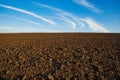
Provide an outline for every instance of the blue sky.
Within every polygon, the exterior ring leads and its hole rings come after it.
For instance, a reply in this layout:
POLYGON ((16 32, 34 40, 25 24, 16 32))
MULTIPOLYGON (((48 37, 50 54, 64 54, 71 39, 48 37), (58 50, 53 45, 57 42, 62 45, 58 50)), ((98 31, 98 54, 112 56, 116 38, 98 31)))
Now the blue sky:
POLYGON ((0 0, 0 33, 23 32, 101 32, 120 33, 120 0, 77 0, 0 0))

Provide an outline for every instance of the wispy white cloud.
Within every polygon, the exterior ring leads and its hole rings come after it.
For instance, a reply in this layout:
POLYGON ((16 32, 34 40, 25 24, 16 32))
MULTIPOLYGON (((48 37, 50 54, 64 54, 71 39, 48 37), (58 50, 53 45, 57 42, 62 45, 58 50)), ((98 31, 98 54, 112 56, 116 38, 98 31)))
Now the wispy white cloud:
MULTIPOLYGON (((72 20, 69 21, 74 21, 74 23, 70 23, 76 28, 77 26, 84 27, 86 26, 84 25, 88 25, 93 31, 105 32, 107 32, 109 31, 102 26, 93 20, 89 18, 81 18, 77 16, 73 15, 73 14, 63 10, 53 7, 48 5, 36 3, 36 4, 45 8, 47 8, 57 12, 57 13, 62 15, 62 16, 66 17, 66 16, 72 20)), ((65 19, 64 17, 63 19, 65 19)))
POLYGON ((71 25, 73 29, 76 29, 76 23, 64 16, 60 14, 56 14, 59 16, 63 18, 67 23, 71 25))
POLYGON ((54 7, 47 5, 38 3, 34 3, 42 7, 50 9, 57 12, 63 16, 65 17, 68 16, 66 17, 73 19, 71 20, 73 25, 75 25, 75 24, 80 26, 83 27, 84 25, 84 23, 80 20, 81 19, 68 12, 54 7), (74 22, 74 23, 73 24, 73 22, 74 22))
POLYGON ((2 16, 10 17, 11 18, 23 21, 36 25, 40 26, 41 24, 30 20, 19 18, 7 15, 3 14, 0 14, 2 16))
POLYGON ((74 0, 72 1, 78 4, 86 7, 90 9, 95 12, 99 13, 102 12, 98 9, 91 3, 86 0, 74 0))
POLYGON ((95 31, 100 32, 109 32, 109 31, 96 22, 93 20, 89 18, 84 18, 86 19, 81 19, 87 23, 85 24, 88 24, 91 28, 92 29, 95 31))
POLYGON ((14 7, 1 4, 0 3, 0 7, 2 7, 13 10, 23 13, 27 14, 39 19, 53 25, 57 24, 55 22, 43 17, 36 14, 32 12, 18 8, 14 7))
POLYGON ((29 23, 34 24, 40 26, 41 24, 33 21, 20 18, 12 17, 18 20, 24 21, 29 23))

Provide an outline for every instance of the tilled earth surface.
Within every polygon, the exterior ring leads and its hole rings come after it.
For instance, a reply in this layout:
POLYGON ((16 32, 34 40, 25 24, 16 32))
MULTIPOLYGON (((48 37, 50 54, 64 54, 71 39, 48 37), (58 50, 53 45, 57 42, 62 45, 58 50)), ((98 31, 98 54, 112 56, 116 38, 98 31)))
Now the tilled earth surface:
POLYGON ((68 33, 64 34, 60 33, 56 34, 50 33, 49 34, 45 33, 36 33, 32 34, 31 33, 27 34, 0 34, 0 80, 4 79, 5 80, 57 80, 65 80, 63 79, 70 80, 120 80, 120 34, 101 34, 75 33, 68 33))

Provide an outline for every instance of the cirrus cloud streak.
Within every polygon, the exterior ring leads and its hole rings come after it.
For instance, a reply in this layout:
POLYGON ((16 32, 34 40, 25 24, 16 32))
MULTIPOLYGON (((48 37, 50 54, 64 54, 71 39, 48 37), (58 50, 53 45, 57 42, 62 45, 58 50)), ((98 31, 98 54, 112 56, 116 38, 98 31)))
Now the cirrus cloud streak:
POLYGON ((66 19, 67 23, 69 18, 69 24, 72 20, 72 23, 70 24, 72 24, 74 29, 76 29, 76 27, 81 26, 81 27, 85 27, 85 25, 88 25, 93 31, 104 32, 109 32, 109 31, 95 21, 90 18, 81 18, 72 14, 72 13, 59 9, 58 8, 43 4, 39 3, 34 3, 37 5, 42 7, 47 8, 56 12, 62 16, 65 21, 66 19), (66 18, 67 16, 67 20, 66 18), (74 24, 73 22, 74 20, 74 24))
POLYGON ((11 18, 19 20, 30 23, 36 25, 40 26, 41 24, 30 20, 19 18, 7 15, 1 14, 0 15, 3 16, 10 17, 11 18))
POLYGON ((101 13, 102 12, 98 9, 91 3, 86 0, 73 0, 74 3, 75 1, 75 3, 86 7, 97 13, 101 13))
POLYGON ((53 25, 57 24, 55 22, 45 18, 34 13, 29 11, 18 8, 14 7, 1 4, 0 3, 0 7, 2 7, 16 11, 26 14, 30 15, 41 20, 53 25))

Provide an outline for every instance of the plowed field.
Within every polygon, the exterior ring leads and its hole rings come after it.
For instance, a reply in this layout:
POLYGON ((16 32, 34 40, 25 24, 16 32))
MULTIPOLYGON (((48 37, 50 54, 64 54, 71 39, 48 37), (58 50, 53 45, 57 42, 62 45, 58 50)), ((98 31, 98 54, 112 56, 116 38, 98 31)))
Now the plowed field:
POLYGON ((100 34, 96 33, 92 34, 86 33, 32 33, 24 34, 0 34, 0 80, 4 79, 7 80, 45 80, 64 80, 62 79, 71 80, 120 80, 120 34, 100 34))

